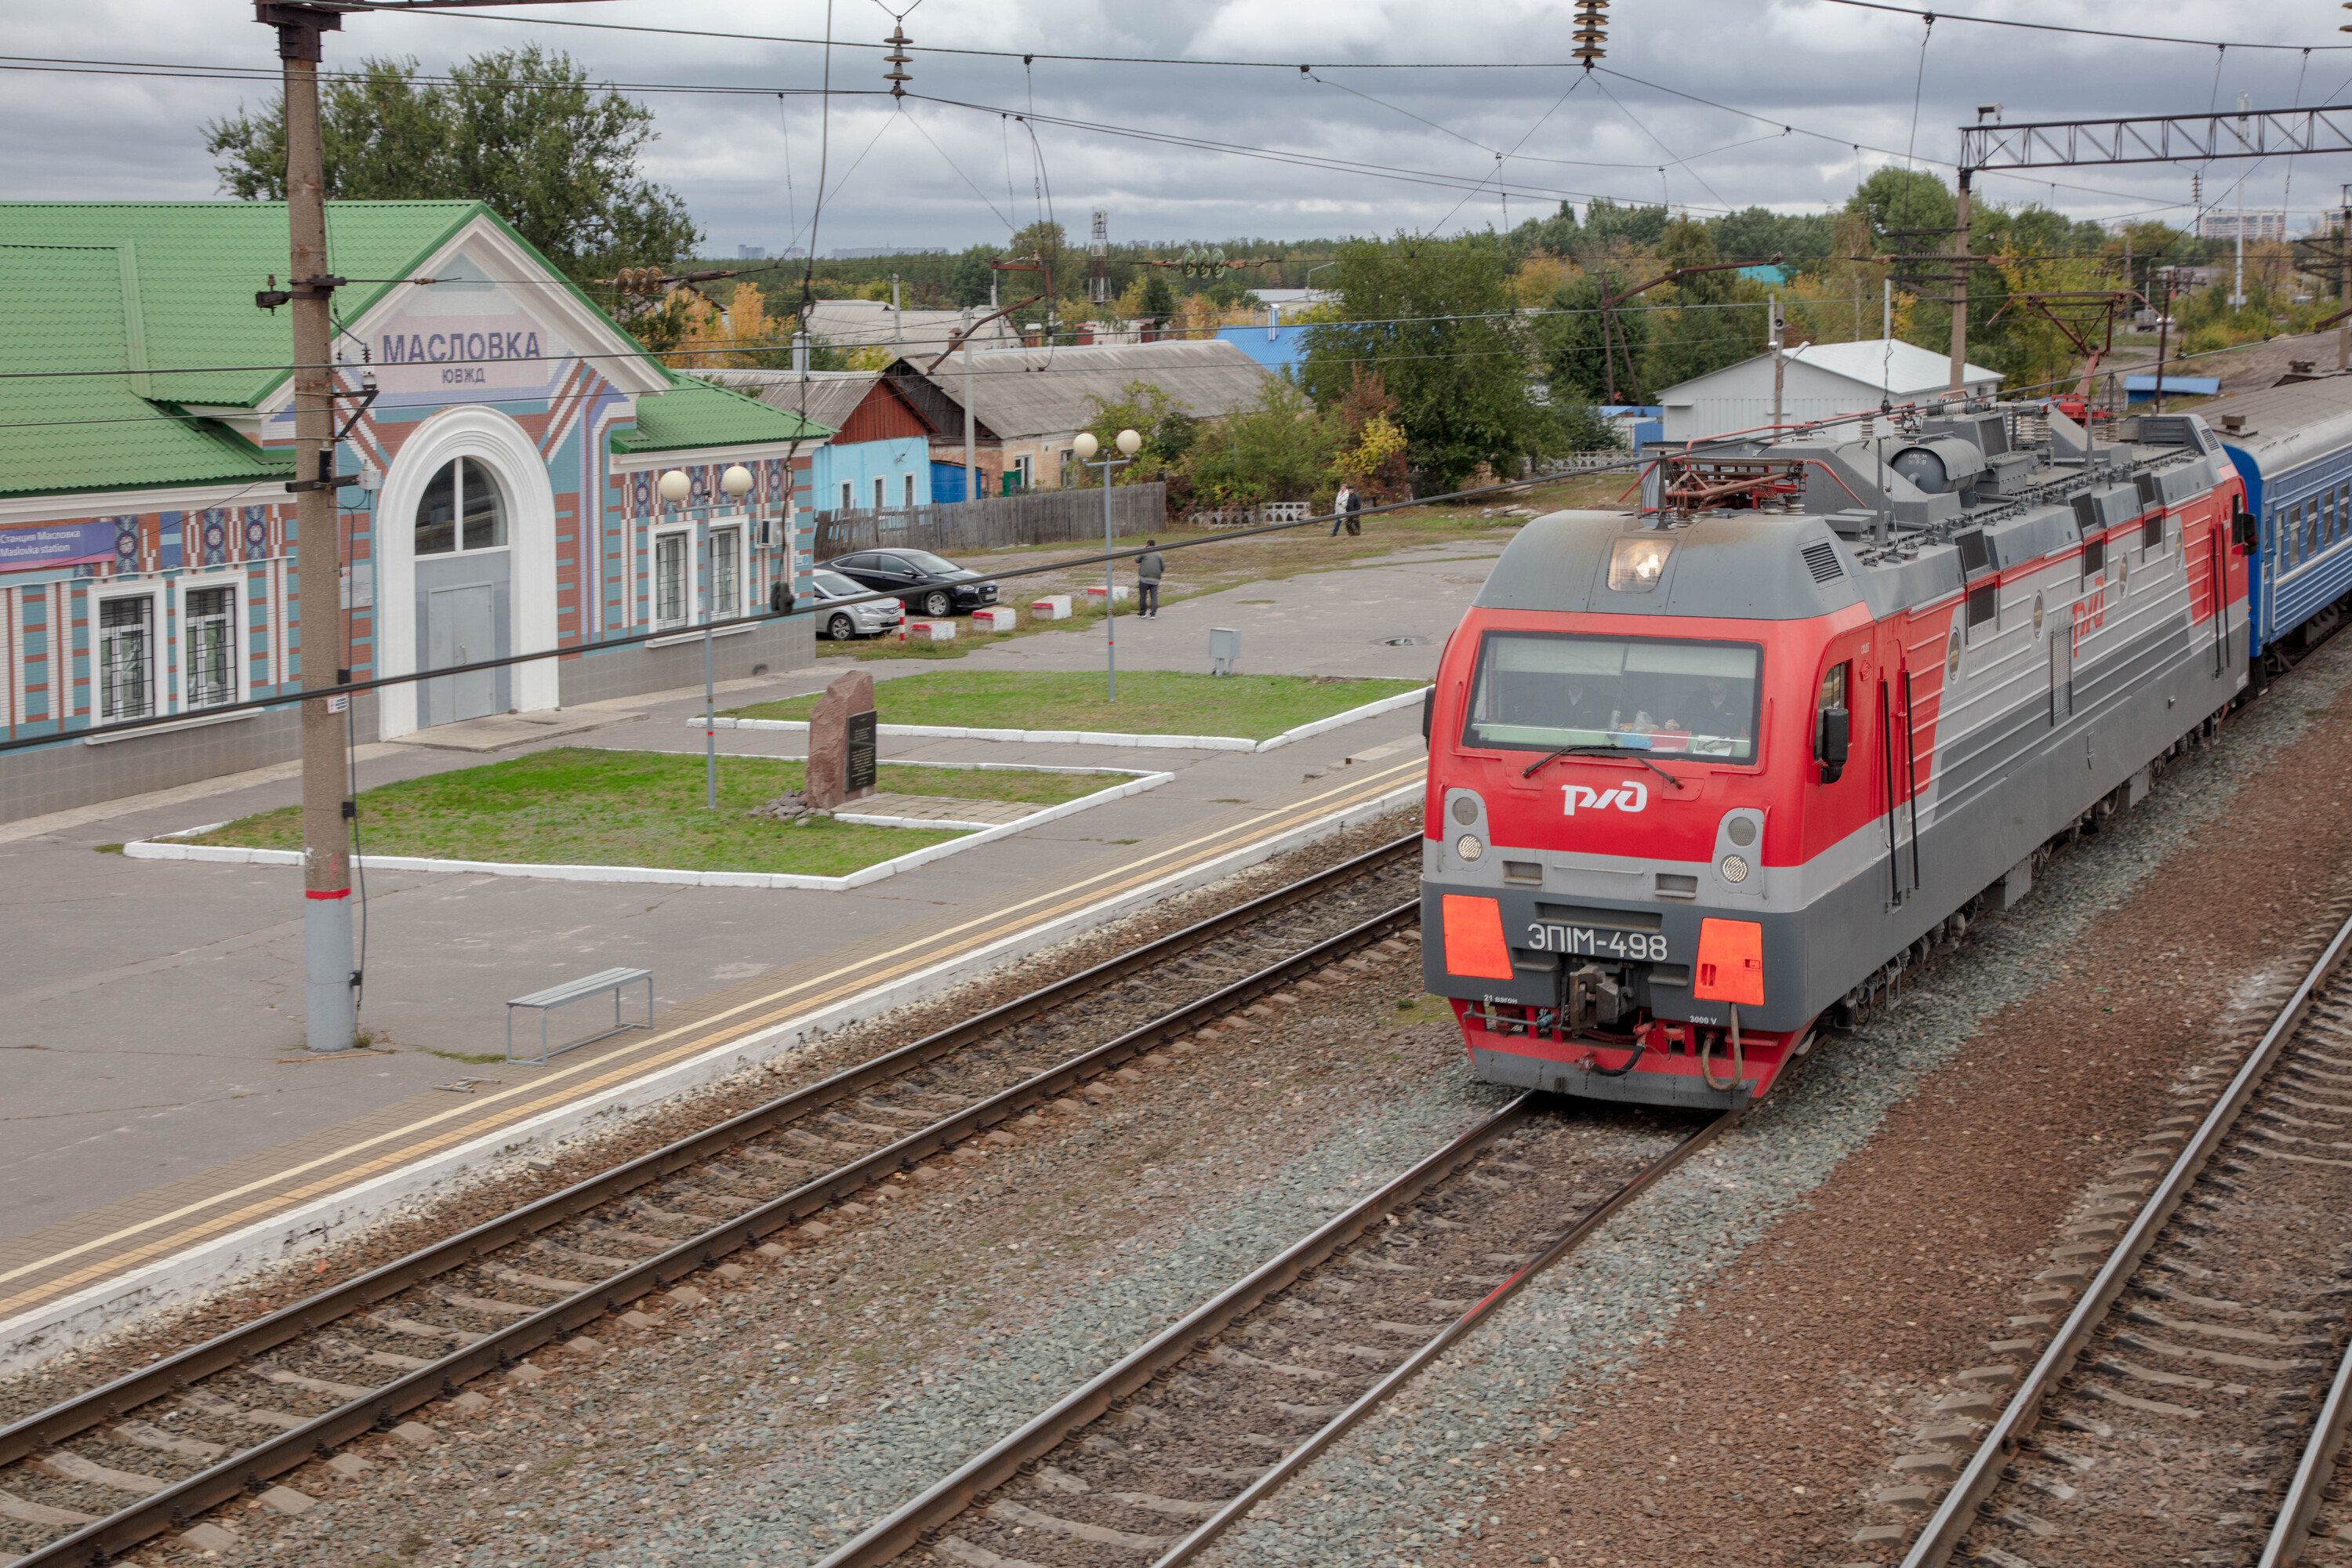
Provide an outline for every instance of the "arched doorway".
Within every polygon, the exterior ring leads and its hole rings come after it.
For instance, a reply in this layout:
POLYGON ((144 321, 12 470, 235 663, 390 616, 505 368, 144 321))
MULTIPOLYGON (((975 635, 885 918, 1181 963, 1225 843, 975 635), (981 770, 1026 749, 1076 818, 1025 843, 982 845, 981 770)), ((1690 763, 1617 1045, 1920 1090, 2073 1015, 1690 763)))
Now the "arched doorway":
MULTIPOLYGON (((377 579, 373 628, 383 673, 449 668, 554 645, 556 636, 553 499, 546 470, 529 435, 511 418, 493 409, 461 405, 434 416, 403 443, 379 493, 373 542, 377 579)), ((509 710, 553 708, 559 700, 554 659, 385 688, 379 732, 389 738, 430 726, 509 710)))

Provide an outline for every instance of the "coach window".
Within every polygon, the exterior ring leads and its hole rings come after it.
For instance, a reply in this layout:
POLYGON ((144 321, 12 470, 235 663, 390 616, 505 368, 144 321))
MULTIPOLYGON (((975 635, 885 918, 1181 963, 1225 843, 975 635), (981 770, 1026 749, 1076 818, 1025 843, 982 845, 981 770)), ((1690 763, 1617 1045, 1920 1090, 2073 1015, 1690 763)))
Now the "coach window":
POLYGON ((2352 531, 2352 480, 2338 485, 2336 493, 2336 530, 2334 537, 2339 541, 2352 531))

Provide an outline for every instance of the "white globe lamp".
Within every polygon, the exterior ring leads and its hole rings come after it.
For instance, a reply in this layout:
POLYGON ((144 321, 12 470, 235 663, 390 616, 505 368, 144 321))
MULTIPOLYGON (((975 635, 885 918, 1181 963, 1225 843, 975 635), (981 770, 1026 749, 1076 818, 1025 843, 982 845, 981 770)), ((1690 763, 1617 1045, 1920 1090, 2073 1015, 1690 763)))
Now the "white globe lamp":
POLYGON ((1091 461, 1097 455, 1100 447, 1098 440, 1091 432, 1083 431, 1075 436, 1074 449, 1081 461, 1091 461))
POLYGON ((1115 440, 1121 454, 1130 458, 1139 451, 1143 438, 1132 428, 1121 430, 1115 440))
POLYGON ((740 498, 747 493, 752 487, 752 476, 747 468, 740 464, 729 466, 721 476, 720 488, 728 496, 740 498))
POLYGON ((664 500, 674 503, 685 502, 691 491, 691 485, 688 475, 681 469, 673 469, 663 473, 658 481, 658 493, 664 500))

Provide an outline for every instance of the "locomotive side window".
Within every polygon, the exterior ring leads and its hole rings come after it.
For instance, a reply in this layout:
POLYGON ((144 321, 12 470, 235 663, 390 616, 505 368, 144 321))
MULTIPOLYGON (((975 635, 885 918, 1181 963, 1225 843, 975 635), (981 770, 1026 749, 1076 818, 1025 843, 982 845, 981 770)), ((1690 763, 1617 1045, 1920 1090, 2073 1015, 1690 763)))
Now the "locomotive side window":
POLYGON ((1483 639, 1461 743, 1466 747, 1544 751, 1580 746, 1690 752, 1743 762, 1754 760, 1761 651, 1753 644, 1610 637, 1570 634, 1489 631, 1483 639))
POLYGON ((1851 722, 1848 697, 1851 662, 1840 662, 1825 671, 1818 688, 1813 733, 1813 759, 1822 765, 1821 781, 1825 784, 1837 782, 1851 753, 1851 722))
POLYGON ((1966 623, 1971 636, 1977 628, 1993 622, 1997 631, 1998 605, 1998 584, 1988 584, 1969 590, 1967 599, 1966 623))
POLYGON ((2105 569, 2105 540, 2094 540, 2085 542, 2082 554, 2081 574, 2084 581, 2105 569))

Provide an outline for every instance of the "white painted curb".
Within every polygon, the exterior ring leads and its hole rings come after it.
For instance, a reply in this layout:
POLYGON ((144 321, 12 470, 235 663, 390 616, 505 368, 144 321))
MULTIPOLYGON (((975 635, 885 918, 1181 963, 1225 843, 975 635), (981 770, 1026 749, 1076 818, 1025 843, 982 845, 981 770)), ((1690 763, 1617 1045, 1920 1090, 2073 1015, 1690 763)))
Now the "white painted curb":
POLYGON ((0 1373, 13 1373, 120 1331, 155 1309, 182 1307, 209 1290, 344 1239, 413 1199, 433 1200, 454 1180, 554 1142, 603 1117, 646 1110, 764 1062, 821 1036, 938 993, 992 967, 1023 958, 1098 926, 1350 827, 1419 798, 1425 785, 1417 780, 1357 806, 1305 823, 1276 837, 1168 877, 816 1012, 789 1019, 622 1085, 394 1171, 281 1215, 229 1234, 0 1323, 0 1373))
MULTIPOLYGON (((877 734, 887 737, 980 740, 1034 743, 1073 743, 1132 747, 1263 752, 1422 701, 1429 687, 1387 698, 1297 727, 1262 742, 1225 736, 1026 731, 940 726, 878 724, 877 734)), ((710 721, 719 729, 805 732, 810 727, 806 721, 718 718, 710 721)), ((695 714, 684 720, 689 726, 701 727, 707 721, 695 714)))
MULTIPOLYGON (((573 881, 813 890, 847 890, 867 885, 963 851, 1171 782, 1174 773, 1150 773, 1005 824, 972 824, 845 814, 840 819, 866 825, 940 830, 974 829, 958 839, 913 851, 838 878, 783 873, 703 871, 638 867, 485 862, 415 857, 368 855, 352 858, 363 869, 484 874, 573 881)), ((222 846, 195 846, 170 840, 200 835, 226 825, 215 824, 124 845, 122 853, 130 858, 284 866, 300 865, 301 852, 222 846)))

